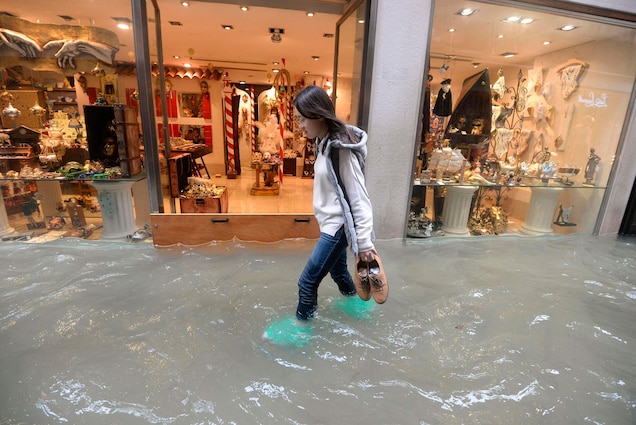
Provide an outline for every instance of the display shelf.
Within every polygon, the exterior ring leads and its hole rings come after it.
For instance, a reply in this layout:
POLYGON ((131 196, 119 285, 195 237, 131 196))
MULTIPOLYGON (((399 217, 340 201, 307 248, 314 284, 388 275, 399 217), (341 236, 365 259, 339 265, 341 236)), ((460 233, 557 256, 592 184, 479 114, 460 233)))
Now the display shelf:
MULTIPOLYGON (((136 184, 147 178, 144 172, 128 178, 98 179, 70 179, 65 177, 47 178, 42 177, 14 178, 0 177, 0 182, 15 182, 19 181, 68 183, 72 182, 89 183, 97 190, 97 196, 100 206, 103 229, 101 233, 101 238, 108 239, 116 239, 125 238, 136 231, 135 210, 143 209, 144 198, 147 194, 134 198, 138 201, 133 208, 133 198, 136 184)), ((9 225, 7 205, 3 202, 0 208, 0 236, 15 232, 13 227, 9 225)), ((56 191, 58 197, 62 192, 56 191)), ((42 202, 49 201, 43 199, 42 202)))
POLYGON ((70 107, 73 107, 77 110, 78 105, 77 100, 76 90, 73 88, 50 88, 45 91, 48 97, 51 105, 52 112, 63 110, 62 111, 70 107), (68 98, 74 99, 71 102, 65 99, 68 98), (60 100, 60 98, 64 98, 64 100, 60 100))
POLYGON ((506 184, 484 183, 474 183, 450 181, 445 180, 441 181, 431 181, 423 184, 419 179, 415 179, 413 185, 418 186, 436 187, 453 186, 478 187, 495 188, 501 188, 503 187, 512 189, 517 188, 549 187, 553 187, 567 189, 606 189, 606 186, 599 186, 585 185, 581 183, 566 184, 562 183, 557 179, 553 179, 548 183, 542 183, 538 178, 536 183, 506 184))
POLYGON ((575 231, 576 225, 567 221, 559 222, 559 216, 554 220, 561 195, 569 193, 581 193, 573 196, 594 197, 595 191, 607 189, 603 186, 594 186, 553 178, 543 181, 538 178, 524 178, 521 184, 512 185, 480 183, 461 183, 454 181, 432 181, 424 183, 415 178, 410 220, 407 230, 407 236, 414 238, 427 238, 433 236, 468 236, 479 233, 480 227, 470 227, 481 221, 480 214, 485 210, 496 207, 503 211, 506 221, 505 230, 495 234, 507 234, 511 233, 529 236, 536 236, 575 231), (514 215, 508 217, 510 210, 514 215), (479 206, 479 215, 475 207, 479 206), (504 204, 498 204, 503 199, 504 204), (490 194, 483 198, 485 193, 490 194), (483 199, 488 199, 482 204, 483 199))

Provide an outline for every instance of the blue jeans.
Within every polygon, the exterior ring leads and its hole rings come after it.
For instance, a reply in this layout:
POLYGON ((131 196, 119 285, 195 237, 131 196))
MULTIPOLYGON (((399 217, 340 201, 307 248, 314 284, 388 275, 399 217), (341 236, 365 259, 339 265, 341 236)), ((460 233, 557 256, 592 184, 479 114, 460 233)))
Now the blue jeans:
POLYGON ((298 281, 299 293, 299 300, 296 315, 299 320, 307 320, 311 318, 316 310, 318 303, 318 287, 325 276, 329 273, 343 295, 352 296, 357 294, 352 278, 347 267, 347 239, 342 226, 334 236, 322 233, 298 281))

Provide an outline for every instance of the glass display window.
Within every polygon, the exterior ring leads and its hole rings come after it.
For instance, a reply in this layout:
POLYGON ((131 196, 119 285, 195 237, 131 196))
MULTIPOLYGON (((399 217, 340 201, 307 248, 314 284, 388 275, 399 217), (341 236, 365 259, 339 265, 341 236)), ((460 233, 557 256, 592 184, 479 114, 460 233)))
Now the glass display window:
POLYGON ((630 104, 636 71, 636 58, 633 54, 636 30, 611 22, 548 12, 544 9, 517 7, 488 3, 451 1, 435 3, 429 61, 430 65, 423 118, 423 133, 419 149, 407 236, 424 237, 457 232, 457 223, 449 224, 460 217, 460 234, 516 232, 531 234, 593 232, 606 189, 630 104), (457 186, 474 187, 460 214, 453 210, 457 186), (549 195, 551 201, 538 204, 543 193, 549 195), (491 224, 499 219, 499 227, 491 224), (541 223, 534 222, 541 215, 541 223))

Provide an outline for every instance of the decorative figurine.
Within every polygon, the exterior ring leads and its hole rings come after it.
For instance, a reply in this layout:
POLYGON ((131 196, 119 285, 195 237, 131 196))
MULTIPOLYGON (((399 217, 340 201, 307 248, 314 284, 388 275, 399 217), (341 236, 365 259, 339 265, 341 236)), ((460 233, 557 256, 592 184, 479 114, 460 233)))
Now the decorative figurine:
POLYGON ((568 208, 564 209, 561 204, 560 206, 559 204, 559 211, 556 219, 553 223, 559 226, 576 226, 576 224, 570 222, 570 217, 573 210, 573 205, 568 208))
POLYGON ((583 184, 589 186, 594 186, 594 183, 592 181, 598 164, 601 160, 599 156, 595 154, 595 149, 591 147, 590 152, 584 175, 586 180, 583 184))

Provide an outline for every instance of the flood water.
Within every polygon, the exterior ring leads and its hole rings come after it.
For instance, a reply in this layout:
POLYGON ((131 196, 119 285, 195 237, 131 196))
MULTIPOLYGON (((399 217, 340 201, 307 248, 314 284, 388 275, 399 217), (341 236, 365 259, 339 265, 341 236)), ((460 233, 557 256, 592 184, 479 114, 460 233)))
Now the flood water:
POLYGON ((0 244, 0 424, 445 424, 636 424, 636 240, 613 236, 483 237, 464 239, 439 238, 420 241, 381 241, 377 243, 390 281, 390 300, 381 306, 342 297, 329 277, 322 283, 316 319, 301 328, 302 340, 284 333, 295 331, 296 281, 315 242, 292 241, 270 244, 231 242, 202 247, 155 248, 149 243, 62 240, 40 244, 9 242, 0 244), (282 326, 282 334, 272 333, 272 326, 282 326))

